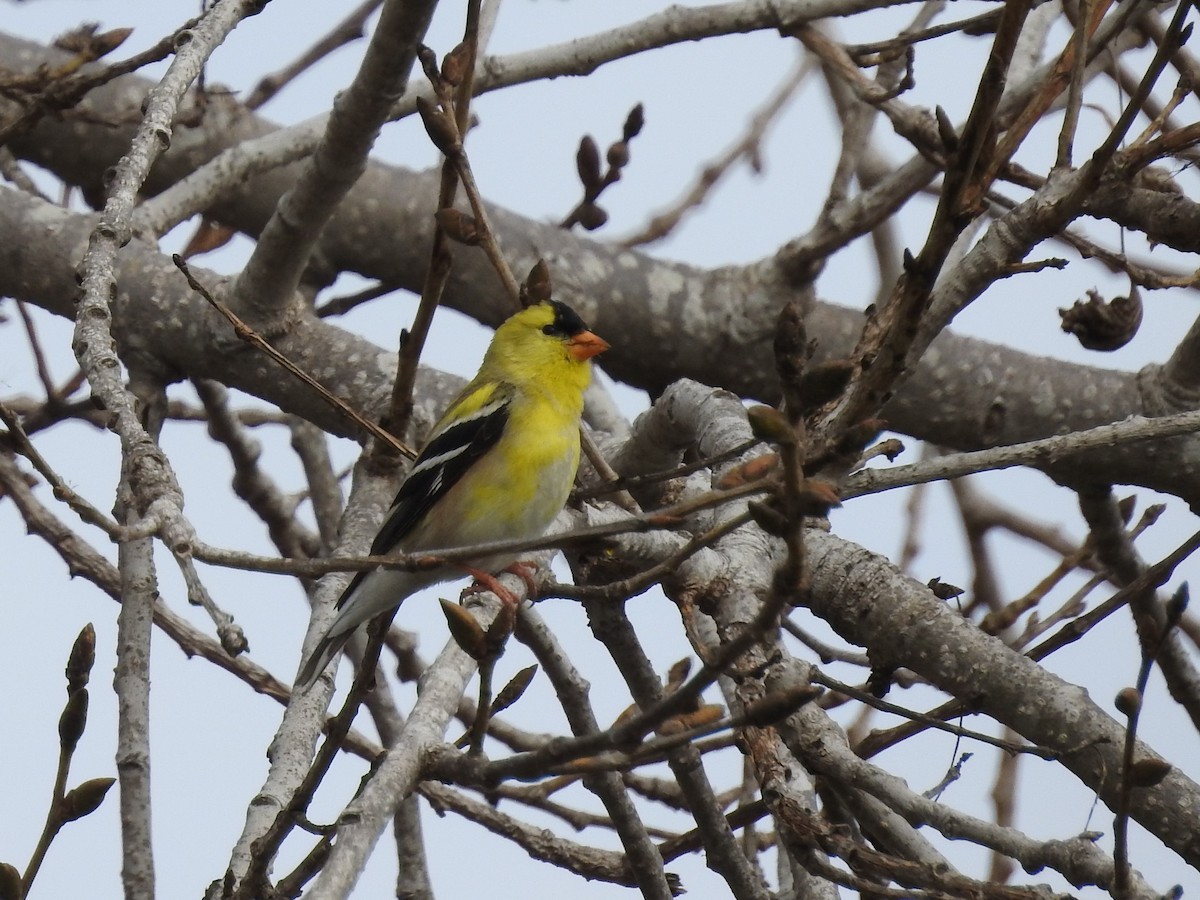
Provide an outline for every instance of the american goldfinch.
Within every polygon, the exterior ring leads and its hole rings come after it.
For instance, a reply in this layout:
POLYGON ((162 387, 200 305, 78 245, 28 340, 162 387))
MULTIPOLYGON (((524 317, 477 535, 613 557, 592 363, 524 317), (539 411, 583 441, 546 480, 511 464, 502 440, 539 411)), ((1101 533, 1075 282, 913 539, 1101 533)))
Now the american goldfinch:
MULTIPOLYGON (((371 555, 414 553, 463 547, 504 539, 532 539, 541 535, 564 506, 574 481, 580 453, 579 429, 584 391, 590 381, 591 358, 609 348, 570 307, 560 302, 547 300, 513 315, 497 329, 477 375, 447 409, 409 470, 372 545, 371 555)), ((302 690, 315 681, 359 625, 394 607, 418 589, 461 575, 460 569, 447 567, 419 572, 382 568, 356 573, 337 602, 337 615, 301 668, 296 685, 302 690)), ((513 562, 513 555, 497 555, 469 561, 474 568, 493 572, 513 562)))

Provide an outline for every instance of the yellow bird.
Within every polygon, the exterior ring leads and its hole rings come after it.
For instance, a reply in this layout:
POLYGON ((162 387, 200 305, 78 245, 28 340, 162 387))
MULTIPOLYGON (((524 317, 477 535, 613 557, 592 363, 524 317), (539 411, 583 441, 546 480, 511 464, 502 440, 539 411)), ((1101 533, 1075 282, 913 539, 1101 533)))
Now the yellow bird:
MULTIPOLYGON (((407 474, 372 545, 371 555, 409 554, 471 546, 499 540, 538 538, 563 508, 574 481, 580 454, 579 429, 585 391, 591 376, 591 358, 609 348, 566 303, 546 301, 517 312, 497 329, 476 376, 446 410, 407 474)), ((418 589, 460 576, 461 569, 447 567, 419 572, 380 568, 357 573, 337 602, 337 616, 301 666, 295 687, 305 690, 322 673, 359 625, 394 607, 418 589)), ((515 557, 505 554, 469 560, 472 567, 493 572, 511 563, 515 557)))

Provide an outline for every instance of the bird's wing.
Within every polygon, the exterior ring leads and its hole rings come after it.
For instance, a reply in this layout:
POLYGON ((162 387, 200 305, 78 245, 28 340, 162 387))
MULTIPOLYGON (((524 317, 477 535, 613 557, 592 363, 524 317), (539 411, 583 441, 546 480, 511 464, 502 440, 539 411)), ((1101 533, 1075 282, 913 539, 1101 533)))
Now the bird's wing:
MULTIPOLYGON (((386 555, 392 552, 477 461, 490 451, 500 440, 509 419, 513 392, 512 386, 502 382, 490 382, 469 388, 451 405, 407 474, 371 547, 371 555, 386 555)), ((358 572, 339 600, 338 609, 344 605, 366 573, 358 572)))

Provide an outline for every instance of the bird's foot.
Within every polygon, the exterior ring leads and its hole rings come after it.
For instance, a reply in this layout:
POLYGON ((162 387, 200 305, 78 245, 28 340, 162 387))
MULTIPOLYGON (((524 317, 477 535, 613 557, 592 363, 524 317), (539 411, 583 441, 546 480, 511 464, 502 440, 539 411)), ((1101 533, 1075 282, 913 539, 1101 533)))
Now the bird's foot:
POLYGON ((496 595, 503 603, 515 609, 521 601, 508 589, 503 586, 495 576, 470 566, 462 566, 463 569, 475 579, 474 583, 464 590, 464 595, 470 595, 484 591, 489 591, 496 595))
POLYGON ((535 577, 537 572, 537 564, 531 561, 517 560, 503 570, 508 573, 514 575, 523 581, 527 589, 527 595, 530 600, 536 600, 538 593, 538 588, 535 577))

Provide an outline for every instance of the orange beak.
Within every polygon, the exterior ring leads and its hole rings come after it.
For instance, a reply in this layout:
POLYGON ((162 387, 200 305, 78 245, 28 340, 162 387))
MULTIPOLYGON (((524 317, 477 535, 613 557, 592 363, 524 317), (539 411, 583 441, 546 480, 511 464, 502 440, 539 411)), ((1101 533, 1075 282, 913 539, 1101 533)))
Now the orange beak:
POLYGON ((609 349, 610 345, 602 338, 590 331, 583 331, 570 339, 567 343, 571 357, 579 362, 585 361, 609 349))

